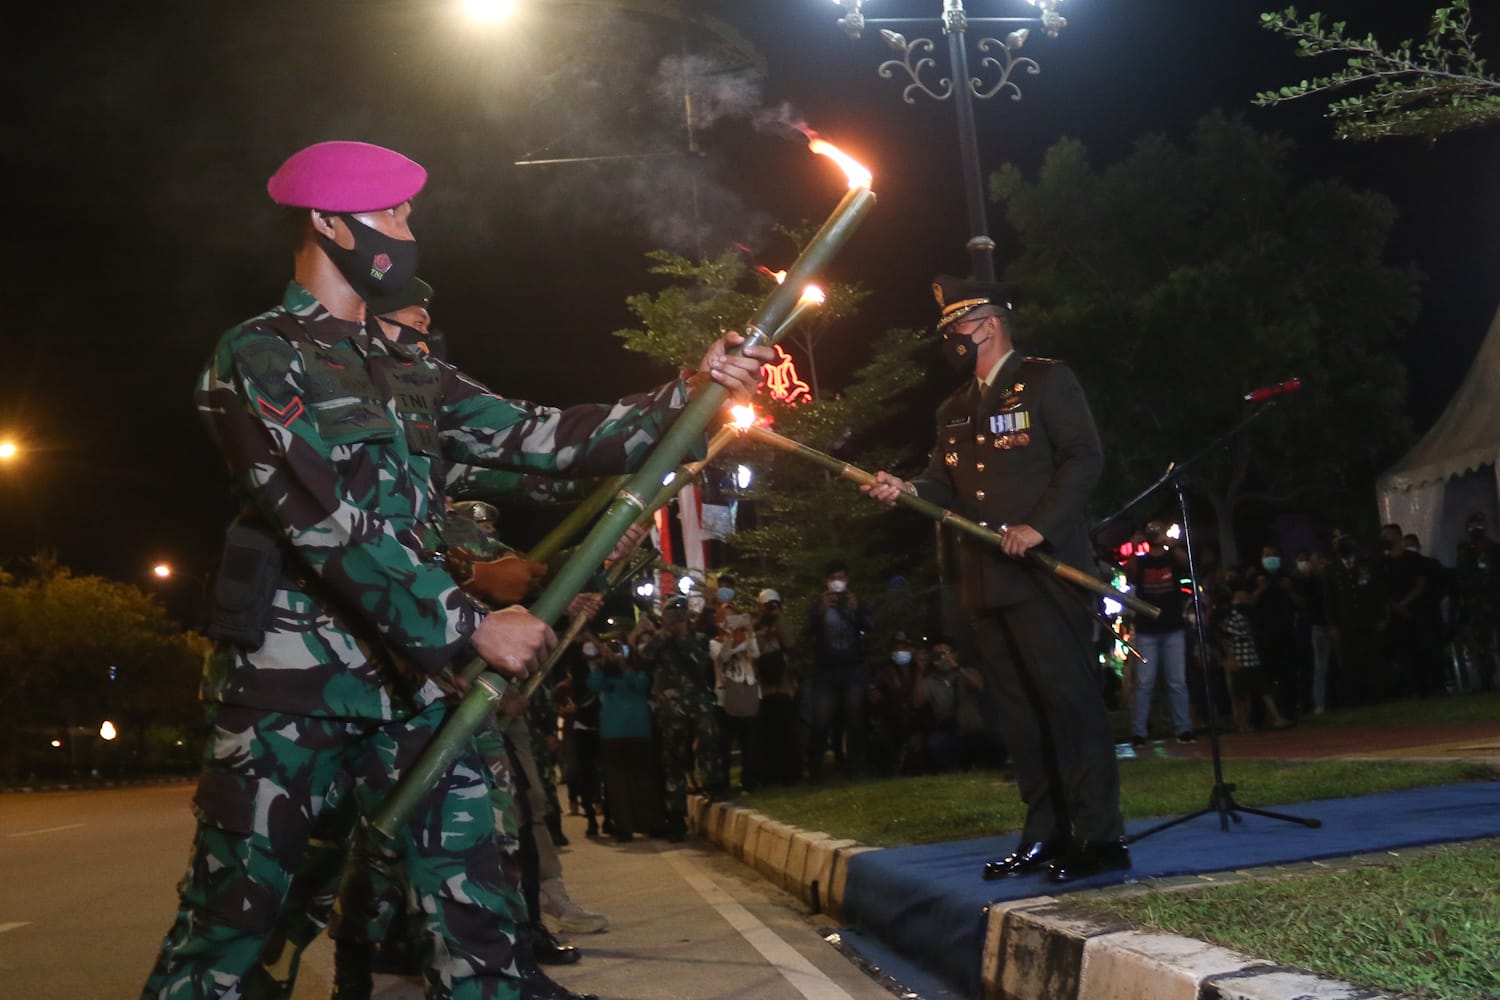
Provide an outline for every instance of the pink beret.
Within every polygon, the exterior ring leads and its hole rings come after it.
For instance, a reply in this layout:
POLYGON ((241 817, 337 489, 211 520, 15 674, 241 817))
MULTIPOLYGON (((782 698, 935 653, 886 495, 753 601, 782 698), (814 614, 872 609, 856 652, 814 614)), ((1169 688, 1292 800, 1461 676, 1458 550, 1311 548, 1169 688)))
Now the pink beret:
POLYGON ((268 181, 267 190, 273 202, 286 206, 317 209, 330 212, 362 212, 382 210, 398 205, 414 197, 424 185, 427 173, 421 165, 395 151, 367 143, 351 141, 327 141, 304 148, 288 158, 268 181))

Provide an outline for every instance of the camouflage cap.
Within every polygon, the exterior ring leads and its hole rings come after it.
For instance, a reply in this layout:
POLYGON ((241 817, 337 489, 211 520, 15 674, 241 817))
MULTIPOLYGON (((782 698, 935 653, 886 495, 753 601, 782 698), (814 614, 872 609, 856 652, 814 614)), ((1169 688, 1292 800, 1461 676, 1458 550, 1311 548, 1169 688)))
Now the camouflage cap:
POLYGON ((494 521, 498 519, 498 511, 494 506, 486 502, 477 500, 464 500, 455 502, 454 509, 456 514, 469 517, 476 522, 487 521, 494 521))
POLYGON ((435 291, 431 285, 419 277, 414 276, 404 287, 388 296, 367 300, 367 314, 377 316, 384 316, 408 307, 415 306, 429 307, 435 291))

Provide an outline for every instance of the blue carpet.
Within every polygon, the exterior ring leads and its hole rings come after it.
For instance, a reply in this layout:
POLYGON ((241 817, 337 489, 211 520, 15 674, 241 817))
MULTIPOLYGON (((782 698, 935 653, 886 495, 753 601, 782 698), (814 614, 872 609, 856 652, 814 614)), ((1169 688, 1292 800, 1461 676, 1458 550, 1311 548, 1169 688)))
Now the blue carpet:
MULTIPOLYGON (((986 908, 991 902, 1085 889, 1136 879, 1185 875, 1297 862, 1500 835, 1500 782, 1481 782, 1271 807, 1273 811, 1324 821, 1319 829, 1248 814, 1222 832, 1215 812, 1149 836, 1131 847, 1133 870, 1103 875, 1065 887, 1053 886, 1038 875, 985 883, 980 876, 985 861, 1008 853, 1015 846, 1016 834, 869 852, 851 858, 844 904, 851 944, 859 951, 862 940, 873 938, 945 980, 961 995, 978 996, 986 908)), ((1130 834, 1147 829, 1159 821, 1145 820, 1129 824, 1130 834)), ((894 965, 895 957, 868 955, 871 961, 884 967, 894 965)))

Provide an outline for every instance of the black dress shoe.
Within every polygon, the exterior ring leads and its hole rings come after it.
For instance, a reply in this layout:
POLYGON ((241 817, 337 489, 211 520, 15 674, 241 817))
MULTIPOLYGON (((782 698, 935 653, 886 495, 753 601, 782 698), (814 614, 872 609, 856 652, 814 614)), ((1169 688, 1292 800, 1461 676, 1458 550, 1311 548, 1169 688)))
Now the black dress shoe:
POLYGON ((1083 841, 1073 847, 1052 863, 1048 871, 1047 880, 1054 883, 1065 883, 1075 881, 1108 871, 1125 870, 1132 866, 1128 849, 1122 841, 1110 841, 1083 841))
POLYGON ((562 943, 541 923, 526 924, 524 931, 529 937, 535 962, 542 965, 569 965, 577 963, 582 957, 581 951, 576 947, 562 943))
POLYGON ((521 976, 521 1000, 598 1000, 597 995, 574 992, 547 977, 539 968, 530 970, 523 970, 521 976))
POLYGON ((1013 852, 1003 858, 986 862, 983 874, 984 880, 997 880, 1041 870, 1050 862, 1063 855, 1067 847, 1066 841, 1023 841, 1013 852))

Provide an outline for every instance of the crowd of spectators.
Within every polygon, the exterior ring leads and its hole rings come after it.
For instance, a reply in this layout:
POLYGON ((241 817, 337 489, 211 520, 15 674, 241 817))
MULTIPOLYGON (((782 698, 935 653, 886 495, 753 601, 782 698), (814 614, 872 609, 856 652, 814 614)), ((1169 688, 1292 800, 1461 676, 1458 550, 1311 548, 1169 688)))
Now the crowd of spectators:
POLYGON ((1203 650, 1198 643, 1185 549, 1166 535, 1166 524, 1152 521, 1132 542, 1125 578, 1146 598, 1164 609, 1160 620, 1131 622, 1134 649, 1125 686, 1132 718, 1132 742, 1139 746, 1155 735, 1149 728, 1158 676, 1164 678, 1170 699, 1171 732, 1185 743, 1205 724, 1207 699, 1213 697, 1227 731, 1286 727, 1303 715, 1391 700, 1500 687, 1496 634, 1500 618, 1500 560, 1481 513, 1471 516, 1451 568, 1421 552, 1420 539, 1394 523, 1383 526, 1376 538, 1362 539, 1342 529, 1332 532, 1330 551, 1299 550, 1288 564, 1276 544, 1265 544, 1252 564, 1223 568, 1208 547, 1198 552, 1201 603, 1208 617, 1203 650), (1198 665, 1208 656, 1207 685, 1198 665))
MULTIPOLYGON (((639 835, 683 836, 687 793, 727 796, 732 790, 821 781, 829 767, 851 776, 926 774, 1004 764, 983 673, 954 639, 893 630, 851 585, 847 565, 831 563, 818 593, 796 595, 796 625, 777 589, 742 595, 729 574, 616 632, 582 633, 566 657, 570 667, 556 690, 556 717, 533 722, 557 729, 570 807, 587 818, 588 833, 628 841, 639 835)), ((1199 644, 1186 551, 1162 521, 1147 522, 1122 567, 1129 586, 1164 611, 1159 619, 1126 622, 1131 649, 1120 692, 1134 745, 1159 737, 1192 743, 1207 725, 1207 699, 1213 698, 1222 731, 1291 727, 1301 716, 1391 699, 1500 686, 1500 555, 1477 514, 1451 570, 1421 553, 1417 538, 1390 524, 1368 541, 1336 530, 1328 552, 1299 550, 1290 562, 1270 543, 1247 565, 1224 567, 1206 545, 1196 554, 1207 644, 1199 644)))

